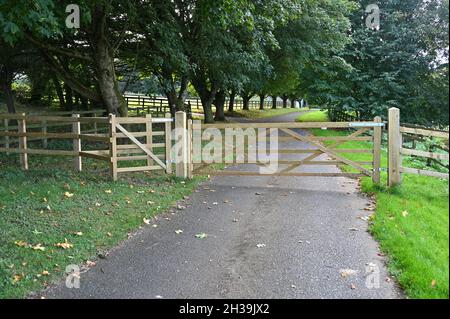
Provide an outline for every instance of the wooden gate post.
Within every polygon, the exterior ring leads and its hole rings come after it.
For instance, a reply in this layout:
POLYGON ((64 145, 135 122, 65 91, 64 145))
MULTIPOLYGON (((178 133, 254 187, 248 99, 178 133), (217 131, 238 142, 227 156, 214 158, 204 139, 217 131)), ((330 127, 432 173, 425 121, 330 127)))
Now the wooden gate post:
MULTIPOLYGON (((166 172, 168 174, 172 174, 172 122, 167 121, 166 123, 165 121, 165 152, 166 172)), ((171 119, 171 114, 167 112, 165 116, 167 119, 171 119)))
MULTIPOLYGON (((146 114, 146 145, 148 149, 152 152, 153 152, 153 135, 152 118, 151 114, 146 114)), ((147 166, 153 166, 153 159, 149 156, 148 155, 147 162, 147 166)))
POLYGON ((183 178, 187 178, 187 131, 186 127, 187 121, 186 113, 180 111, 175 113, 175 146, 176 146, 175 150, 176 154, 175 153, 176 158, 175 163, 176 161, 176 177, 183 178))
MULTIPOLYGON (((10 140, 9 136, 6 135, 5 138, 5 148, 9 149, 10 145, 10 140)), ((9 130, 9 121, 8 119, 4 119, 4 122, 5 132, 8 132, 9 130)), ((9 152, 5 153, 8 155, 9 155, 9 152)))
MULTIPOLYGON (((373 173, 372 177, 373 183, 378 184, 380 183, 381 163, 381 156, 382 134, 382 127, 380 126, 376 126, 375 128, 374 126, 373 139, 373 173)), ((374 120, 375 123, 382 123, 382 121, 381 117, 377 116, 374 120)))
POLYGON ((193 177, 193 136, 192 132, 193 128, 193 120, 189 118, 187 125, 187 178, 192 179, 193 177))
POLYGON ((390 187, 401 184, 401 168, 402 164, 401 155, 402 142, 400 130, 400 110, 397 108, 390 108, 388 118, 389 122, 388 123, 388 154, 389 158, 388 169, 388 184, 390 187))
POLYGON ((82 159, 80 155, 81 149, 81 141, 80 137, 81 131, 81 124, 79 120, 80 116, 79 114, 73 114, 72 117, 77 120, 72 125, 72 133, 77 135, 77 137, 73 139, 73 151, 79 155, 75 155, 74 164, 75 169, 79 172, 83 171, 82 170, 82 159))
POLYGON ((109 144, 110 160, 110 170, 111 176, 115 182, 118 178, 117 167, 117 146, 116 125, 116 116, 113 114, 109 114, 109 136, 110 140, 109 144))
POLYGON ((21 165, 23 170, 28 170, 29 166, 28 165, 27 141, 27 137, 25 136, 26 132, 26 115, 27 114, 23 113, 21 118, 18 121, 18 132, 22 134, 19 138, 20 158, 21 165))

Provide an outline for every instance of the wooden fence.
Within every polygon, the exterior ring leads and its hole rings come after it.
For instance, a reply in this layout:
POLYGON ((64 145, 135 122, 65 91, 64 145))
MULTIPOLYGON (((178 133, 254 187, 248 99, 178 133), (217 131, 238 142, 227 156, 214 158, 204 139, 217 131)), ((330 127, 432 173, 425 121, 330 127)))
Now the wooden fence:
MULTIPOLYGON (((169 105, 167 98, 136 95, 125 95, 125 98, 129 111, 135 112, 137 116, 148 114, 158 117, 165 116, 163 115, 171 111, 169 105)), ((185 103, 186 110, 191 110, 193 113, 198 112, 204 112, 200 98, 188 98, 185 103)), ((260 105, 260 101, 255 99, 249 100, 249 109, 259 109, 260 105)), ((243 109, 244 104, 243 100, 236 98, 234 104, 234 109, 237 110, 243 109)), ((272 100, 265 99, 264 104, 264 108, 272 108, 272 100)), ((277 101, 277 108, 282 107, 283 103, 282 101, 277 101)), ((225 104, 225 108, 228 109, 229 101, 227 98, 225 104)))
POLYGON ((400 111, 396 108, 392 108, 389 110, 388 133, 388 153, 389 158, 388 169, 388 182, 389 186, 401 185, 402 173, 408 173, 449 179, 449 174, 435 171, 407 167, 403 166, 402 155, 419 157, 439 161, 449 161, 448 147, 441 147, 442 152, 430 151, 426 151, 409 148, 404 147, 404 141, 405 137, 422 138, 426 137, 446 140, 448 146, 449 132, 418 128, 401 126, 400 123, 400 111))
POLYGON ((169 113, 165 118, 152 118, 150 114, 143 118, 119 118, 113 115, 106 117, 82 117, 78 114, 74 114, 70 117, 58 116, 41 116, 21 114, 0 114, 0 120, 15 121, 16 126, 9 126, 7 130, 0 131, 0 138, 5 140, 0 148, 0 152, 20 154, 21 167, 25 170, 29 170, 29 155, 65 156, 74 157, 74 166, 77 171, 82 171, 82 158, 85 157, 108 162, 112 178, 116 181, 118 173, 158 170, 164 170, 171 174, 171 126, 172 120, 169 113), (70 140, 72 145, 72 150, 60 150, 48 149, 48 139, 63 140, 70 140), (142 161, 146 160, 146 166, 119 167, 118 162, 142 161), (104 145, 98 149, 82 150, 82 142, 95 142, 104 145), (30 140, 40 140, 44 141, 39 148, 31 148, 30 140), (58 132, 43 131, 43 127, 35 124, 46 123, 46 127, 58 128, 58 132), (89 130, 82 131, 82 126, 96 127, 95 133, 85 133, 89 130), (159 155, 155 150, 160 151, 159 155))

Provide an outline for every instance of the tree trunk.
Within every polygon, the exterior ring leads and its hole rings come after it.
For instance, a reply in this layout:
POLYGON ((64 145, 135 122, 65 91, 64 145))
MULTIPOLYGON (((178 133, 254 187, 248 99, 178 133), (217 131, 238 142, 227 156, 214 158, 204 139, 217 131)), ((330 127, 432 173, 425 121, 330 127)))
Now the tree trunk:
POLYGON ((65 104, 64 93, 60 83, 56 76, 55 75, 52 79, 54 86, 56 92, 59 100, 60 106, 60 107, 64 109, 66 106, 65 104))
POLYGON ((214 104, 216 107, 216 111, 214 120, 217 121, 225 121, 224 109, 225 105, 226 96, 224 91, 222 90, 216 94, 214 104))
POLYGON ((249 109, 249 100, 251 100, 247 97, 243 97, 243 110, 244 110, 248 111, 249 109))
POLYGON ((67 110, 72 110, 73 108, 73 92, 71 87, 65 84, 64 86, 65 96, 65 106, 67 110))
POLYGON ((233 112, 234 110, 234 105, 235 101, 236 93, 235 91, 231 91, 230 96, 229 104, 228 109, 229 112, 233 112))
POLYGON ((127 107, 126 102, 119 90, 115 69, 113 51, 108 42, 106 32, 106 11, 102 4, 98 3, 93 11, 91 35, 90 43, 93 51, 93 55, 99 90, 104 104, 109 113, 127 117, 127 107))
POLYGON ((291 98, 291 108, 295 108, 295 104, 296 100, 295 98, 291 98))
POLYGON ((287 104, 288 98, 285 94, 282 98, 283 102, 283 108, 287 108, 287 104))
POLYGON ((4 92, 6 100, 6 104, 8 112, 9 113, 16 113, 15 109, 13 93, 12 88, 12 75, 7 69, 2 80, 1 78, 2 89, 4 92))
POLYGON ((216 93, 218 92, 218 88, 214 80, 211 85, 211 89, 208 89, 207 82, 204 76, 200 76, 192 78, 192 83, 198 94, 201 100, 204 113, 204 119, 205 123, 214 123, 214 118, 212 110, 212 105, 215 99, 216 93))
POLYGON ((260 110, 264 110, 265 94, 260 94, 259 96, 260 100, 259 107, 260 110))
POLYGON ((277 107, 277 96, 272 96, 272 109, 276 109, 277 107))

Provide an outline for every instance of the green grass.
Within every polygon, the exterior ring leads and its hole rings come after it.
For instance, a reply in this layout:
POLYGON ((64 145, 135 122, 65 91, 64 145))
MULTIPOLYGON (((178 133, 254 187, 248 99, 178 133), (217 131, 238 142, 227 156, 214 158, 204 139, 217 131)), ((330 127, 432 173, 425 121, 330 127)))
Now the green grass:
MULTIPOLYGON (((389 259, 388 267, 390 271, 410 298, 449 298, 449 200, 448 181, 431 177, 404 174, 402 185, 392 189, 385 187, 387 174, 382 172, 382 186, 374 185, 370 178, 362 178, 362 191, 376 196, 377 204, 376 212, 371 222, 371 231, 375 238, 379 241, 382 251, 386 253, 389 259)), ((337 148, 367 148, 373 146, 368 142, 353 141, 342 144, 337 148)), ((325 136, 348 135, 343 131, 323 130, 317 129, 312 131, 314 135, 325 136)), ((371 161, 371 154, 343 154, 346 158, 356 161, 371 161)), ((412 158, 404 158, 404 165, 412 167, 418 164, 412 158)), ((382 167, 387 168, 387 151, 382 150, 382 167)), ((346 165, 342 170, 351 171, 346 165)))
POLYGON ((298 122, 328 122, 329 120, 328 116, 327 111, 315 110, 317 111, 313 111, 305 113, 299 116, 296 120, 298 122))
POLYGON ((251 109, 247 111, 243 110, 238 110, 231 112, 226 112, 226 116, 237 117, 242 117, 250 119, 257 119, 268 118, 281 115, 297 112, 305 111, 305 109, 293 108, 279 108, 277 109, 266 109, 262 110, 256 109, 251 109))
POLYGON ((143 218, 148 219, 170 208, 178 200, 191 193, 201 178, 190 181, 183 181, 163 175, 140 173, 119 175, 119 182, 112 182, 109 177, 107 166, 101 162, 88 159, 84 160, 84 172, 78 173, 73 170, 71 159, 30 156, 30 171, 24 172, 19 169, 18 156, 0 154, 0 298, 23 298, 33 291, 38 291, 48 284, 62 279, 66 266, 70 264, 82 264, 89 260, 94 260, 99 253, 103 253, 127 238, 128 234, 145 225, 143 218), (66 250, 55 245, 66 241, 74 246, 66 250), (45 250, 33 249, 39 243, 45 250))

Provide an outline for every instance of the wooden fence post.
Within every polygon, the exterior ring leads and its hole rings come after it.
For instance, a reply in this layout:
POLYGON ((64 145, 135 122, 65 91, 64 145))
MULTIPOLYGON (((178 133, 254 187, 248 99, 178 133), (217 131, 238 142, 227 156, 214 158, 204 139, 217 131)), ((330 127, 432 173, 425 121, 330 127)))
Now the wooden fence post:
MULTIPOLYGON (((172 123, 168 121, 169 122, 165 122, 165 152, 166 172, 168 174, 172 174, 172 123)), ((171 114, 166 112, 165 117, 171 119, 171 114)))
POLYGON ((28 165, 27 141, 27 137, 25 136, 26 132, 26 115, 27 114, 23 113, 21 118, 18 121, 18 129, 19 133, 24 134, 21 136, 19 136, 19 148, 21 152, 20 155, 20 159, 21 165, 23 170, 28 170, 29 166, 28 165))
MULTIPOLYGON (((152 118, 151 114, 146 114, 146 145, 149 150, 153 153, 153 141, 152 122, 152 118)), ((148 156, 147 161, 147 166, 152 166, 153 164, 153 158, 152 160, 150 156, 148 156)))
MULTIPOLYGON (((48 131, 47 128, 47 121, 45 120, 43 121, 42 122, 42 132, 45 136, 46 135, 48 131)), ((48 146, 48 140, 44 135, 43 142, 43 147, 45 150, 48 146)))
POLYGON ((400 112, 398 108, 389 108, 388 125, 388 154, 389 158, 388 169, 388 184, 390 187, 401 184, 401 169, 402 165, 401 154, 402 142, 400 130, 400 112))
POLYGON ((189 118, 187 125, 187 141, 186 145, 187 149, 187 178, 192 179, 193 177, 193 144, 192 146, 193 140, 192 130, 193 128, 193 120, 189 118))
MULTIPOLYGON (((8 119, 4 119, 4 122, 5 132, 9 132, 9 121, 8 119)), ((9 148, 10 146, 10 140, 9 136, 5 136, 5 148, 9 148)), ((8 152, 5 154, 9 155, 9 152, 8 152)))
MULTIPOLYGON (((378 184, 380 183, 381 163, 381 156, 382 134, 382 127, 380 126, 376 126, 375 128, 374 126, 373 139, 373 173, 372 177, 373 183, 378 184)), ((382 121, 381 117, 377 116, 374 120, 375 123, 382 123, 382 121)))
POLYGON ((117 146, 116 125, 116 116, 113 114, 109 114, 109 133, 110 141, 109 145, 110 159, 110 170, 111 176, 115 182, 118 178, 117 171, 117 146))
POLYGON ((183 178, 187 178, 187 146, 186 113, 179 111, 181 112, 176 112, 175 117, 175 135, 176 155, 176 177, 183 178))
POLYGON ((72 133, 78 135, 76 136, 78 137, 73 139, 73 149, 75 153, 78 153, 78 157, 76 154, 74 161, 74 166, 76 171, 81 172, 82 170, 82 159, 80 155, 81 150, 82 152, 81 145, 81 140, 80 136, 81 132, 81 124, 79 120, 80 116, 79 114, 73 114, 72 117, 78 120, 72 124, 72 133))

